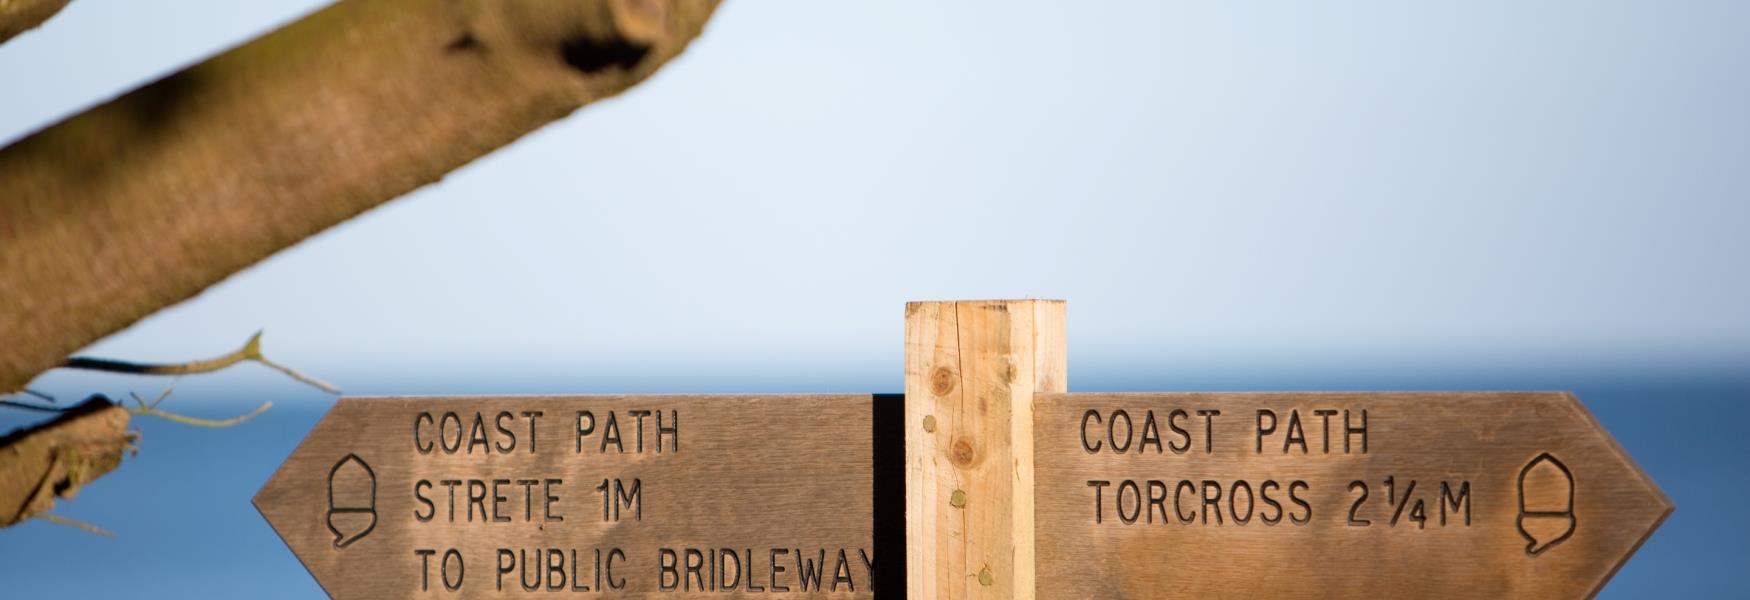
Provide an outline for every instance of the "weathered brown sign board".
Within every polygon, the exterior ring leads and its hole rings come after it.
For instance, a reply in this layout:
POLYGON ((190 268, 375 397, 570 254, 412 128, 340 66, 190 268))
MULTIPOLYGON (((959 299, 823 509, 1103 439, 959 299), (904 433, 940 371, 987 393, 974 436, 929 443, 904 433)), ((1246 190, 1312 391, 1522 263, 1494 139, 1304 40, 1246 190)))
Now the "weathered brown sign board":
POLYGON ((1565 393, 1191 393, 1091 394, 1038 394, 1034 407, 1038 598, 1266 597, 1271 598, 1580 598, 1593 596, 1674 507, 1573 396, 1565 393))
POLYGON ((256 496, 255 505, 328 593, 335 598, 547 597, 562 593, 634 598, 756 596, 870 598, 876 588, 903 590, 903 502, 899 399, 893 396, 593 396, 456 398, 342 398, 256 496))
POLYGON ((256 505, 330 595, 337 598, 494 598, 584 594, 612 597, 899 597, 955 599, 1250 597, 1311 598, 1579 598, 1594 595, 1674 507, 1572 395, 1564 393, 1206 393, 1068 394, 1063 303, 1046 299, 911 303, 906 306, 906 396, 590 396, 458 398, 346 398, 337 404, 256 497, 256 505))

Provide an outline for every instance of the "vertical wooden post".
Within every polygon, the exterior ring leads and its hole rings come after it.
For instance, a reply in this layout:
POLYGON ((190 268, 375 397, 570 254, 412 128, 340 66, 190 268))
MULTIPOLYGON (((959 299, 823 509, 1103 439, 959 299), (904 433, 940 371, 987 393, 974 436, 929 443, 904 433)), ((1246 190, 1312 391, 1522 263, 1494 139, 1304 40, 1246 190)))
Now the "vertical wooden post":
POLYGON ((1054 300, 908 302, 905 331, 906 522, 908 597, 950 600, 1035 598, 1034 494, 1032 398, 1035 392, 1066 392, 1065 302, 1054 300))

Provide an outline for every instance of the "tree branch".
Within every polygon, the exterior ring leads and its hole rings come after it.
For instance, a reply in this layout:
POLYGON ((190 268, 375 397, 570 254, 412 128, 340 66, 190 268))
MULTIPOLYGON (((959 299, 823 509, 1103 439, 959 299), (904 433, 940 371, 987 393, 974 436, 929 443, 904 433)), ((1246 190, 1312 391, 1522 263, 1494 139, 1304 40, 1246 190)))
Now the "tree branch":
POLYGON ((36 411, 57 413, 64 412, 69 409, 55 406, 49 406, 12 400, 0 400, 0 406, 19 409, 36 411))
POLYGON ((67 4, 70 0, 0 0, 0 45, 19 34, 36 27, 57 13, 67 4))
POLYGON ((164 364, 135 363, 109 359, 86 357, 71 357, 61 365, 68 368, 129 374, 152 375, 169 375, 176 376, 214 372, 245 361, 254 361, 279 371, 301 382, 332 394, 340 394, 341 390, 333 385, 268 359, 262 354, 260 340, 263 332, 258 331, 238 350, 213 358, 182 363, 164 364))
MULTIPOLYGON (((9 399, 0 400, 0 407, 55 413, 56 417, 47 422, 16 430, 0 439, 0 529, 29 518, 37 518, 108 535, 105 531, 90 524, 51 514, 56 499, 70 499, 82 486, 119 466, 123 452, 131 451, 138 436, 126 429, 131 416, 152 416, 196 427, 223 428, 242 424, 269 410, 273 404, 266 401, 250 412, 227 419, 205 419, 171 412, 158 408, 171 394, 174 387, 167 387, 151 401, 129 391, 137 406, 127 408, 96 394, 80 405, 61 407, 9 399)), ((248 360, 267 363, 308 383, 339 394, 333 387, 278 364, 267 362, 260 350, 260 331, 237 350, 211 359, 174 364, 145 364, 93 358, 69 358, 66 366, 121 373, 176 376, 216 371, 248 360)))
POLYGON ((588 103, 617 94, 649 76, 699 34, 716 5, 715 0, 520 0, 515 2, 378 0, 337 3, 304 19, 41 131, 0 150, 0 392, 15 391, 74 351, 197 292, 291 244, 424 184, 588 103))
POLYGON ((158 417, 186 425, 209 428, 226 428, 243 423, 269 410, 272 406, 272 402, 265 402, 249 413, 226 419, 208 419, 187 416, 162 410, 157 408, 171 393, 172 388, 166 388, 158 397, 151 401, 146 400, 135 393, 129 392, 139 406, 128 410, 134 415, 158 417))
POLYGON ((44 515, 52 509, 56 499, 71 499, 81 487, 114 469, 137 438, 127 430, 130 415, 127 410, 98 394, 78 405, 69 408, 48 422, 17 430, 0 438, 0 527, 6 527, 25 519, 44 515))
POLYGON ((73 527, 98 535, 111 538, 115 537, 114 533, 87 522, 49 513, 43 513, 31 517, 44 521, 73 527))

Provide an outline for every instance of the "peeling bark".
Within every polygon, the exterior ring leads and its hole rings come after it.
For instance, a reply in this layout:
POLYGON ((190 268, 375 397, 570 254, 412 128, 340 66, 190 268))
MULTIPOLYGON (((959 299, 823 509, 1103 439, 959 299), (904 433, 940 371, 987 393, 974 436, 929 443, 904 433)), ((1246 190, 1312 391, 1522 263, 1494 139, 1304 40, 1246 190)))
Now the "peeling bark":
POLYGON ((17 430, 0 438, 0 528, 51 511, 57 499, 70 499, 85 485, 117 467, 135 439, 135 435, 126 430, 131 417, 128 411, 100 396, 95 396, 45 423, 17 430))
POLYGON ((376 0, 338 3, 268 35, 178 72, 0 149, 0 391, 15 391, 71 353, 156 311, 186 298, 288 245, 439 178, 446 173, 592 101, 615 95, 647 77, 697 37, 715 7, 716 0, 376 0))

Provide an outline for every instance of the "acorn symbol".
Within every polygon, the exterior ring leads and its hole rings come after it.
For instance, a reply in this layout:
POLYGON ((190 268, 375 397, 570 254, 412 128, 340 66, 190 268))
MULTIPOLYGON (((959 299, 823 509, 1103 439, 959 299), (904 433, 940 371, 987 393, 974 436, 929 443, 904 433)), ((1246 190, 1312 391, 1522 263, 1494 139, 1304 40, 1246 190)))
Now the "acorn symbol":
POLYGON ((1519 504, 1518 529, 1527 542, 1526 553, 1534 557, 1565 540, 1573 534, 1576 524, 1574 509, 1575 482, 1569 469, 1551 454, 1543 452, 1522 469, 1519 478, 1519 504))
POLYGON ((334 548, 340 549, 352 544, 372 531, 376 523, 375 500, 376 483, 374 473, 368 464, 355 454, 349 453, 337 462, 332 468, 328 478, 329 509, 325 518, 328 529, 334 534, 334 548))

